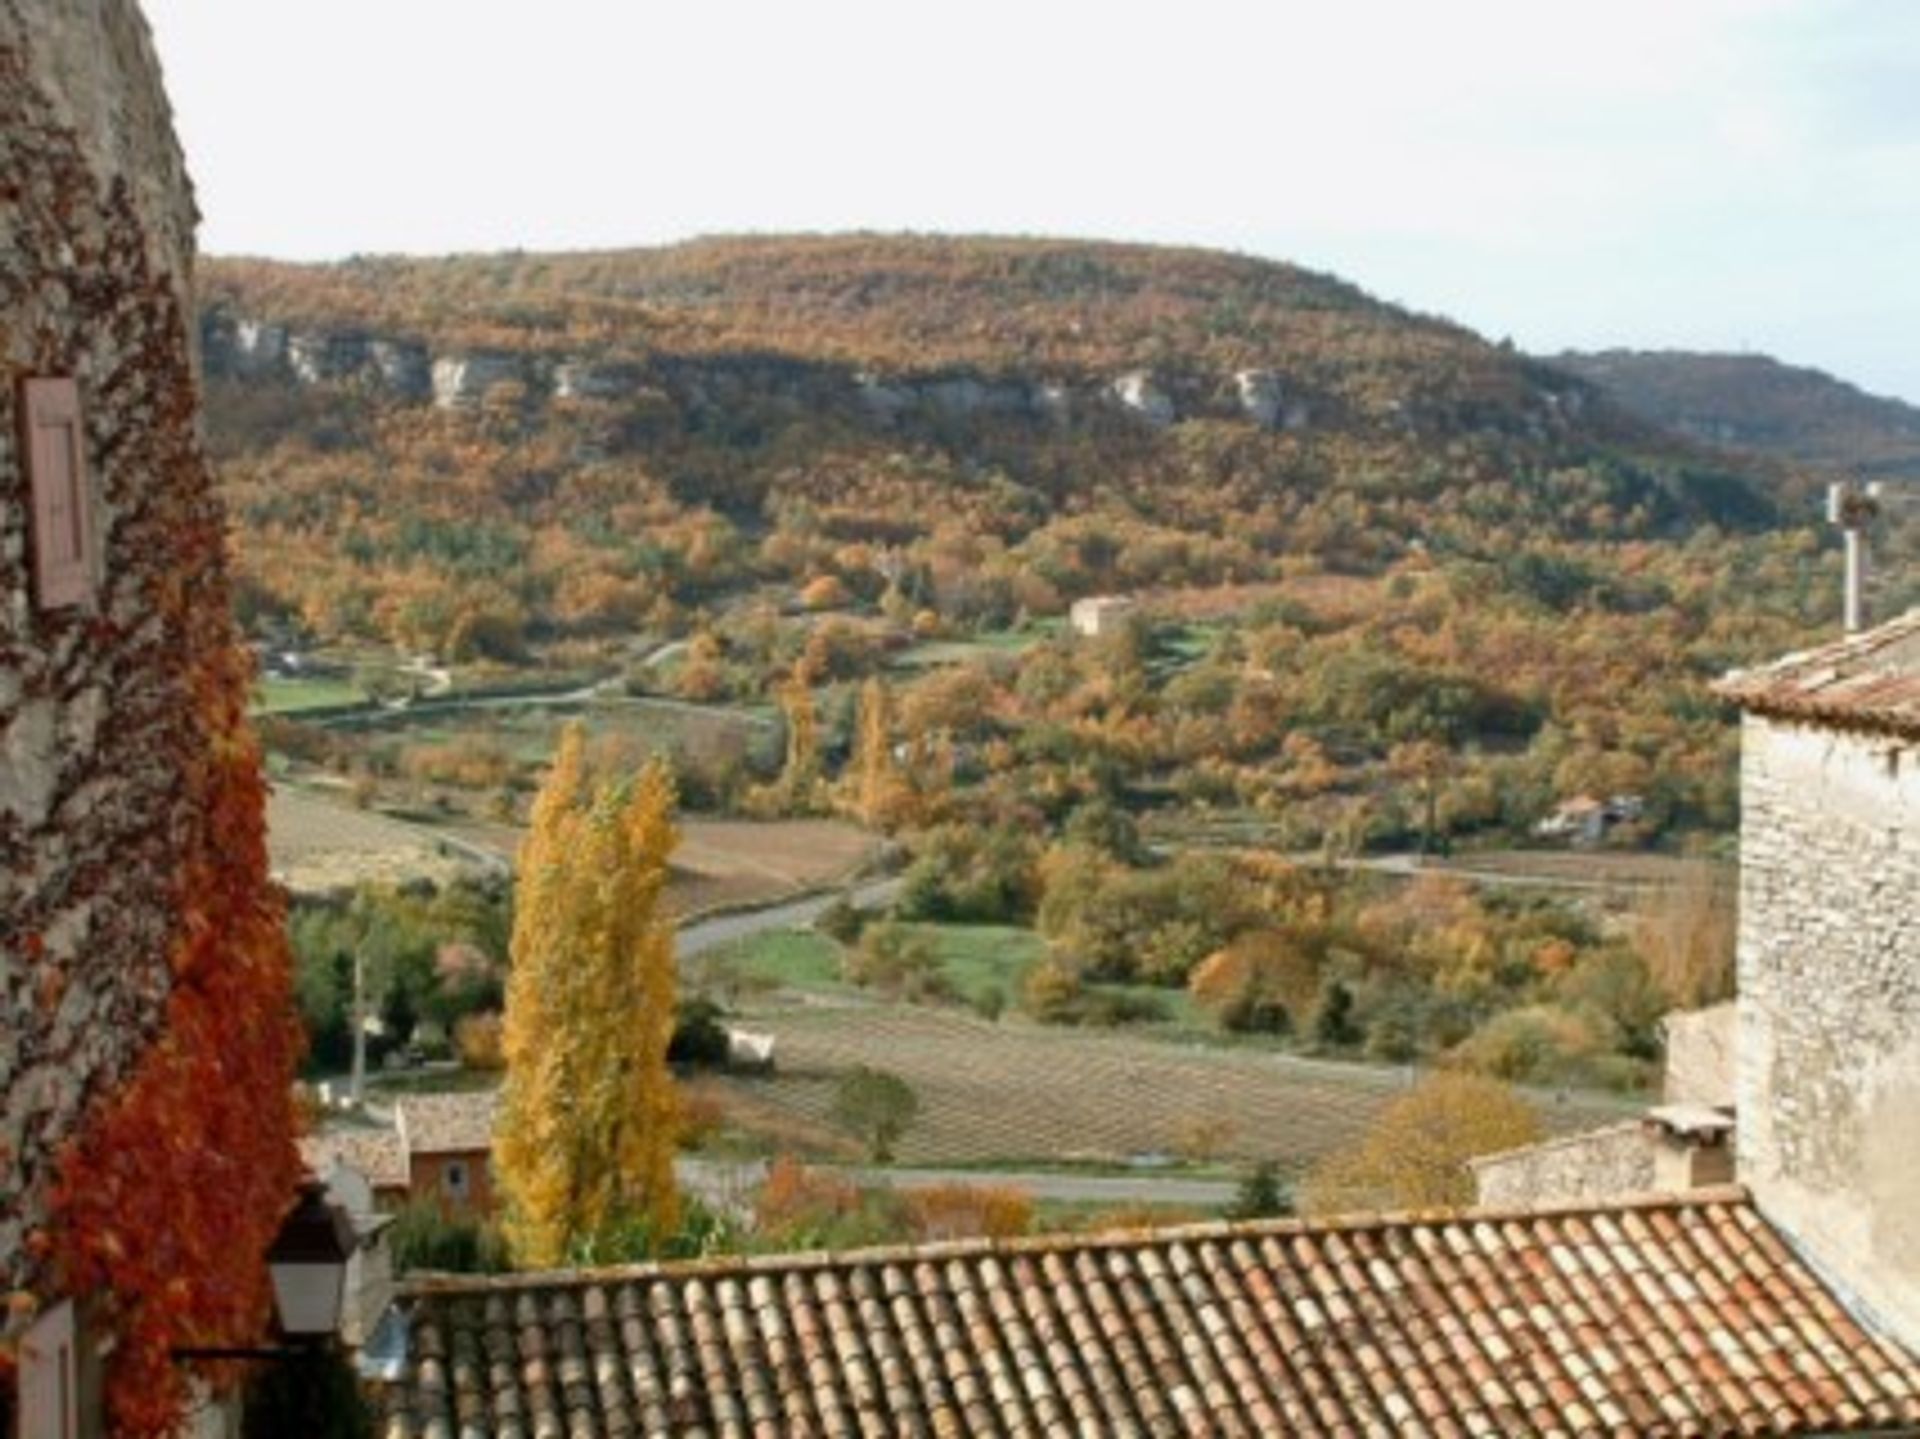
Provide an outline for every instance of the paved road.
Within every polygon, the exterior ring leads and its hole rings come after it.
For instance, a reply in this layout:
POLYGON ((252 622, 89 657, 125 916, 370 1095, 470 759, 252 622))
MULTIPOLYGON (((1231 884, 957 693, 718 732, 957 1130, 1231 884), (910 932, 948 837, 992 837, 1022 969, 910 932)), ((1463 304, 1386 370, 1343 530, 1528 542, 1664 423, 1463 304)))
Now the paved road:
MULTIPOLYGON (((1238 1188, 1234 1181, 1154 1174, 1094 1175, 1013 1169, 901 1169, 869 1167, 810 1166, 817 1171, 834 1174, 864 1188, 887 1187, 908 1191, 956 1184, 1021 1189, 1034 1201, 1103 1204, 1118 1207, 1137 1204, 1176 1205, 1196 1209, 1218 1209, 1232 1201, 1238 1188)), ((722 1161, 682 1158, 675 1167, 681 1183, 707 1203, 737 1211, 750 1206, 753 1193, 766 1175, 765 1161, 722 1161)))
MULTIPOLYGON (((757 933, 809 925, 841 896, 838 890, 761 908, 720 915, 682 925, 677 933, 677 954, 683 959, 757 933)), ((876 907, 892 899, 902 883, 898 878, 882 878, 855 885, 850 892, 853 902, 863 907, 876 907)))
MULTIPOLYGON (((1592 877, 1530 873, 1494 868, 1477 868, 1469 860, 1432 862, 1416 852, 1338 858, 1334 867, 1344 870, 1360 870, 1406 878, 1430 872, 1477 885, 1618 893, 1630 893, 1669 888, 1674 880, 1624 875, 1592 877)), ((1308 868, 1326 863, 1324 855, 1319 851, 1299 851, 1285 856, 1291 862, 1308 868)))

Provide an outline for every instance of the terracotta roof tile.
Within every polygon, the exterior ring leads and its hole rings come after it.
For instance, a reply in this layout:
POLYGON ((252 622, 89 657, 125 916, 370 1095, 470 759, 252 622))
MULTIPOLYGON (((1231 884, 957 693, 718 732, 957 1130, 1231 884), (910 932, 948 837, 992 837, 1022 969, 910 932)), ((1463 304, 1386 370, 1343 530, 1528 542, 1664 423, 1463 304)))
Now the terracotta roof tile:
POLYGON ((336 1162, 359 1173, 375 1190, 405 1188, 408 1182, 407 1165, 395 1132, 388 1128, 353 1128, 340 1126, 301 1138, 299 1147, 303 1163, 316 1174, 324 1177, 336 1162))
POLYGON ((1729 674, 1715 685, 1716 692, 1751 711, 1777 717, 1818 721, 1845 727, 1879 731, 1909 738, 1920 737, 1920 608, 1893 621, 1813 650, 1788 656, 1767 666, 1729 674))
POLYGON ((1151 1233, 987 1242, 487 1279, 435 1279, 408 1286, 412 1358, 386 1396, 388 1437, 701 1433, 738 1436, 1210 1435, 1470 1436, 1785 1433, 1920 1426, 1920 1365, 1856 1323, 1735 1189, 1593 1207, 1442 1216, 1377 1216, 1321 1223, 1218 1224, 1151 1233))
POLYGON ((463 1154, 490 1150, 500 1101, 497 1089, 469 1092, 416 1094, 396 1102, 395 1122, 408 1154, 463 1154))

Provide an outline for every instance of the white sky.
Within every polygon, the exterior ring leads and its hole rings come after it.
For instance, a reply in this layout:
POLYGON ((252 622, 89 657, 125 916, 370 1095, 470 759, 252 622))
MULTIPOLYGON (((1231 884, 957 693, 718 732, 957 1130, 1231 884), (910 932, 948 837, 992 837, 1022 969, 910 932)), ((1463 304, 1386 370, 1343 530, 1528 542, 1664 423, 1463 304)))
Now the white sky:
POLYGON ((206 250, 317 259, 378 252, 616 247, 719 232, 858 229, 1036 233, 1209 244, 1298 261, 1536 351, 1616 345, 1761 350, 1920 402, 1920 254, 1920 4, 1909 0, 1033 0, 246 0, 146 0, 201 198, 206 250))

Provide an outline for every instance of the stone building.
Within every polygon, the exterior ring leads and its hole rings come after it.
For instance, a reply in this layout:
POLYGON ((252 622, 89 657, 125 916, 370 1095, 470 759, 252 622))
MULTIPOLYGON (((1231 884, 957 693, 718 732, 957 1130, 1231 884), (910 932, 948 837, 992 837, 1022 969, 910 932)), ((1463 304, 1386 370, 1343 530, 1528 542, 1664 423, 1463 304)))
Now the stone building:
POLYGON ((1074 601, 1069 611, 1069 624, 1074 634, 1087 638, 1099 638, 1116 633, 1138 610, 1138 602, 1127 596, 1103 595, 1082 598, 1074 601))
POLYGON ((1739 1169, 1764 1211, 1863 1305, 1911 1344, 1920 1344, 1920 610, 1876 629, 1730 678, 1719 688, 1742 707, 1742 834, 1736 1054, 1739 1169))
POLYGON ((223 556, 224 524, 200 445, 191 324, 194 208, 146 26, 133 0, 6 0, 0 7, 0 569, 0 1285, 0 1433, 13 1406, 31 1434, 90 1432, 105 1406, 162 1411, 180 1395, 163 1312, 175 1303, 211 1334, 242 1341, 266 1306, 265 1247, 294 1193, 290 1060, 281 920, 266 882, 257 762, 244 737, 245 665, 235 649, 223 556), (104 1395, 92 1392, 91 1316, 105 1314, 116 1345, 104 1395), (214 1073, 245 1077, 239 1093, 205 1082, 214 1073))

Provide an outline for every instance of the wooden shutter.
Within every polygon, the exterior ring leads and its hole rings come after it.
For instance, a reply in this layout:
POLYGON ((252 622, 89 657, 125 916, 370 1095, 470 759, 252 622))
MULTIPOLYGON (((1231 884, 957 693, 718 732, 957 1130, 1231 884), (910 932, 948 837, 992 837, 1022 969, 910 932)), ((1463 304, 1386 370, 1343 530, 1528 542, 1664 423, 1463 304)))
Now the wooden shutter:
POLYGON ((74 1310, 71 1302, 61 1302, 40 1315, 24 1336, 19 1351, 20 1435, 39 1439, 77 1439, 79 1431, 79 1386, 74 1310))
POLYGON ((42 610, 86 604, 94 595, 96 562, 92 496, 87 482, 85 444, 77 385, 71 378, 37 378, 24 381, 21 388, 22 450, 32 501, 33 551, 37 601, 42 610))

